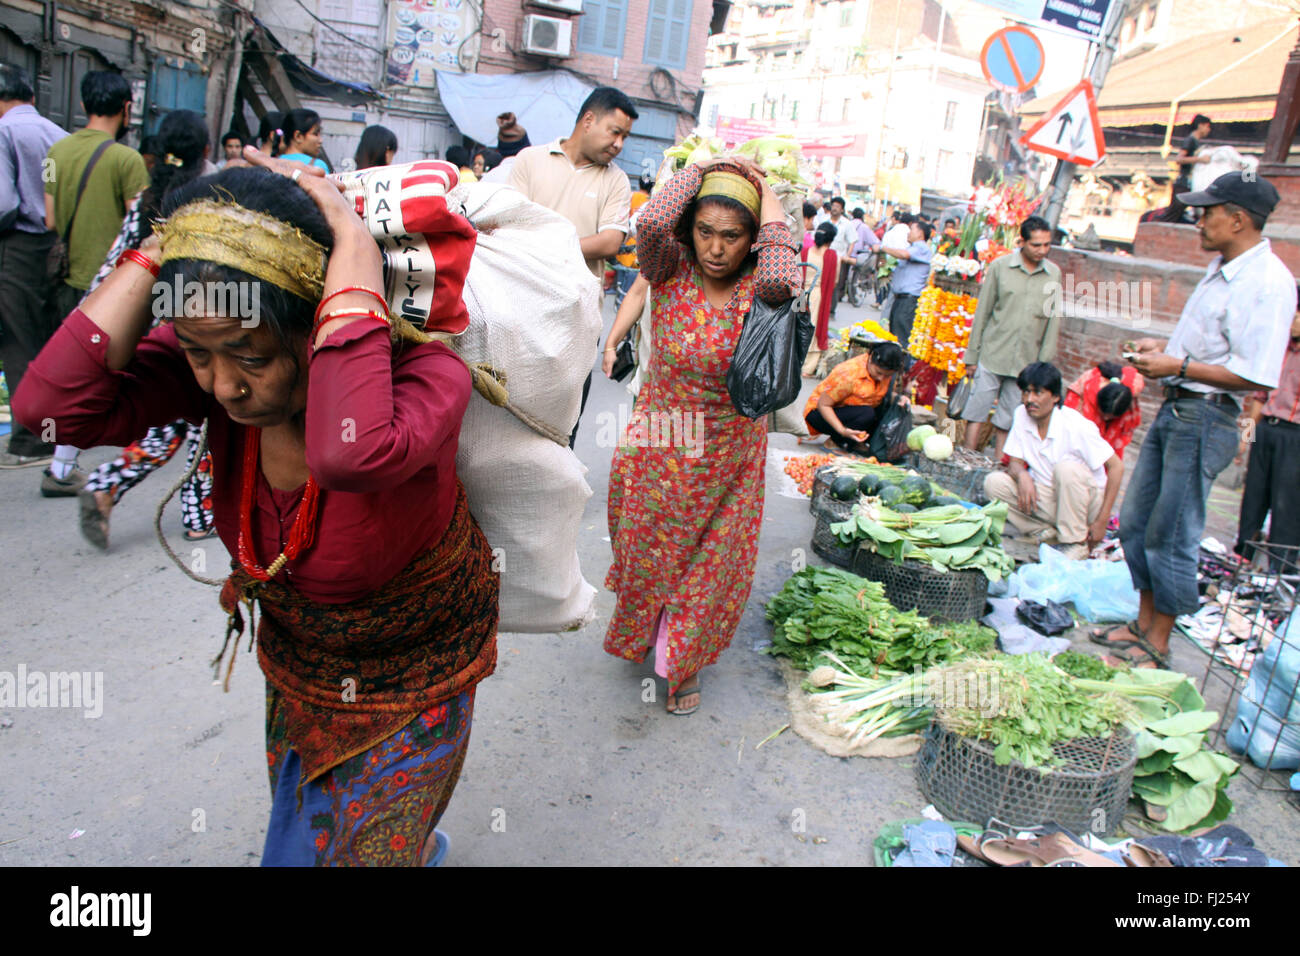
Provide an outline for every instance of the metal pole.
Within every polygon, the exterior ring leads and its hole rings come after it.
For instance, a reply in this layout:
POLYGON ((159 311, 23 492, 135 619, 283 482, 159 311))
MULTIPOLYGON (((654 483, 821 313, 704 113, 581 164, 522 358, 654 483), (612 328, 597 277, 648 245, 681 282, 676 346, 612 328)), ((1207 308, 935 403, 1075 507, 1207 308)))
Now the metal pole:
MULTIPOLYGON (((1089 75, 1095 90, 1100 91, 1112 61, 1128 4, 1127 0, 1113 0, 1114 6, 1109 25, 1100 41, 1089 75)), ((1077 166, 1061 160, 1055 169, 1051 183, 1048 203, 1043 214, 1055 234, 1077 166)))

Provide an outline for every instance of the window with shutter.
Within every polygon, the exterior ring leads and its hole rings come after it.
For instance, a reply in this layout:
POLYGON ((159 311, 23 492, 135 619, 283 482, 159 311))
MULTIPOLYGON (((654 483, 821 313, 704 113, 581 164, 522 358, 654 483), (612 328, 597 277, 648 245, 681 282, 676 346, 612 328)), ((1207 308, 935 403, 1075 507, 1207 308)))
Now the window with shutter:
POLYGON ((692 14, 692 0, 650 0, 646 32, 646 39, 643 59, 645 63, 668 68, 683 69, 686 64, 692 14))
POLYGON ((622 58, 628 0, 585 0, 578 34, 577 47, 580 51, 622 58))

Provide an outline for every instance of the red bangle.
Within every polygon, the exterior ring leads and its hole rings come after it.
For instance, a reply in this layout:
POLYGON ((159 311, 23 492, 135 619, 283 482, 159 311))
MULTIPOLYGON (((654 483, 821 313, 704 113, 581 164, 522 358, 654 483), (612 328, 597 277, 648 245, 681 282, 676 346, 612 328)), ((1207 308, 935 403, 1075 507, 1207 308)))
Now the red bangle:
POLYGON ((125 262, 132 262, 145 268, 156 278, 160 275, 160 265, 143 253, 135 249, 128 249, 121 254, 114 266, 119 267, 125 262))
POLYGON ((314 324, 311 337, 313 341, 317 338, 322 328, 332 320, 342 318, 372 318, 387 326, 391 325, 389 318, 385 315, 373 310, 361 309, 343 309, 336 310, 319 317, 314 324))
POLYGON ((338 295, 350 292, 358 292, 372 296, 379 302, 386 315, 389 311, 388 302, 380 293, 367 287, 353 286, 335 290, 323 298, 318 305, 315 315, 318 321, 327 302, 338 295))

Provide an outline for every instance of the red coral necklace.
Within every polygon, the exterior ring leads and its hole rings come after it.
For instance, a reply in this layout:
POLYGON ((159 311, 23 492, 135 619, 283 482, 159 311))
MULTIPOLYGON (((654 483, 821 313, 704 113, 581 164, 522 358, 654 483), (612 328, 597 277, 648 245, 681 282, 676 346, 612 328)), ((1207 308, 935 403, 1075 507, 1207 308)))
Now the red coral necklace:
POLYGON ((260 581, 269 581, 291 560, 295 559, 313 543, 319 500, 319 489, 314 477, 309 475, 287 545, 278 557, 265 569, 257 563, 253 546, 252 513, 260 450, 261 429, 250 427, 245 429, 240 512, 240 526, 238 542, 238 560, 245 571, 260 581))

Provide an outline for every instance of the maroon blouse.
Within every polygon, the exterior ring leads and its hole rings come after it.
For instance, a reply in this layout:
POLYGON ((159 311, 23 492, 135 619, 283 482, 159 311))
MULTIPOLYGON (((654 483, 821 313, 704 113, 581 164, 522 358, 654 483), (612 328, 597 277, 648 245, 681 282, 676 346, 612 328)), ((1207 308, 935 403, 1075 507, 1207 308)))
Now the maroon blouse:
MULTIPOLYGON (((311 358, 306 419, 307 465, 322 490, 315 543, 282 571, 282 579, 310 600, 329 603, 353 601, 382 586, 437 540, 447 528, 457 498, 455 466, 459 431, 472 386, 466 365, 445 344, 406 344, 395 355, 385 326, 360 320, 333 332, 311 358)), ((12 401, 14 418, 40 431, 43 419, 54 419, 58 442, 83 448, 129 444, 152 427, 182 418, 196 425, 207 416, 213 464, 213 512, 219 537, 233 556, 237 549, 243 440, 246 427, 232 422, 220 404, 199 387, 170 325, 160 325, 142 339, 130 364, 118 373, 106 368, 109 336, 78 309, 70 314, 27 371, 12 401)), ((264 567, 284 549, 303 490, 274 491, 259 471, 254 503, 253 530, 257 560, 264 567)))

